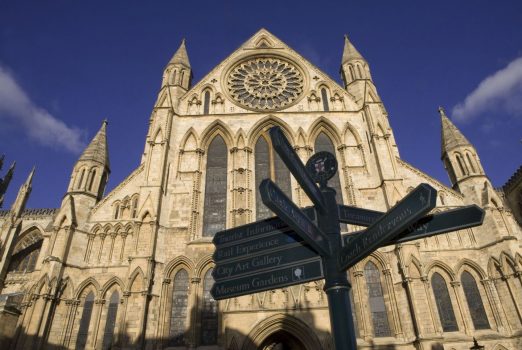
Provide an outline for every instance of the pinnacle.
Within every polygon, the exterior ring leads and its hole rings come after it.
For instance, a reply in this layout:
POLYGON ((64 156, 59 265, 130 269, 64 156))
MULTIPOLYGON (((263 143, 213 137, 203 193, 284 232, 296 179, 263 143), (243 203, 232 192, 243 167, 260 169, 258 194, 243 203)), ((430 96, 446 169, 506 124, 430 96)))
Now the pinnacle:
POLYGON ((443 154, 452 149, 459 146, 471 146, 471 144, 455 125, 451 121, 447 116, 443 107, 439 107, 438 111, 441 117, 442 131, 442 139, 441 143, 442 149, 442 154, 443 154))
POLYGON ((190 64, 186 48, 186 42, 184 37, 179 47, 170 61, 169 64, 180 64, 190 68, 190 64))
POLYGON ((78 161, 95 161, 109 168, 109 161, 107 144, 106 133, 106 127, 108 123, 106 119, 101 123, 103 124, 95 136, 90 143, 83 152, 81 156, 78 161))
POLYGON ((345 33, 344 40, 344 48, 343 52, 342 61, 343 64, 349 61, 354 60, 365 60, 355 47, 351 42, 346 34, 345 33))

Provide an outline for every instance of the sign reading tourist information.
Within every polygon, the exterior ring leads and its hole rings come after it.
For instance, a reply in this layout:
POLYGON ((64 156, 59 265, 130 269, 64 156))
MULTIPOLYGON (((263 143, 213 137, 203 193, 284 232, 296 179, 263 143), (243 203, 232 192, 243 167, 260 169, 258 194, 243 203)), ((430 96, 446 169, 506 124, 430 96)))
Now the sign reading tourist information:
MULTIPOLYGON (((464 207, 454 209, 439 213, 428 215, 422 218, 402 232, 394 238, 382 244, 381 246, 396 244, 433 236, 440 234, 477 226, 482 224, 484 217, 484 211, 475 205, 471 205, 464 207)), ((353 239, 359 235, 365 234, 365 230, 360 232, 343 235, 343 245, 347 245, 353 239)))
POLYGON ((296 232, 306 243, 323 256, 328 256, 331 254, 328 237, 286 196, 270 179, 264 179, 261 183, 259 187, 260 192, 263 203, 276 214, 296 232))
POLYGON ((321 212, 325 212, 326 208, 325 208, 322 194, 297 154, 284 135, 280 127, 272 127, 269 131, 272 143, 274 149, 283 161, 297 181, 302 187, 305 192, 315 205, 316 208, 321 212))
POLYGON ((417 221, 425 214, 435 207, 437 191, 427 184, 421 184, 376 221, 361 234, 349 241, 349 244, 343 248, 338 259, 340 269, 345 270, 367 256, 386 242, 392 239, 417 221))

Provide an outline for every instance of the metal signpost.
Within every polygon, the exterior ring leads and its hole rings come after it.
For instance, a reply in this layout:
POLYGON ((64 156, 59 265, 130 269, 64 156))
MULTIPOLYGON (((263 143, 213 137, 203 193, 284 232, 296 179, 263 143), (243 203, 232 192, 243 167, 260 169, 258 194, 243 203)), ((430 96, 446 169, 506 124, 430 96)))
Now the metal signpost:
POLYGON ((329 308, 332 333, 336 350, 356 350, 356 341, 349 296, 351 286, 348 281, 346 270, 382 246, 399 243, 480 225, 485 214, 478 206, 470 206, 424 216, 435 207, 437 191, 427 184, 421 184, 386 213, 336 204, 335 190, 327 186, 327 182, 338 171, 335 156, 327 152, 318 152, 311 157, 305 167, 279 127, 272 127, 270 133, 273 147, 314 204, 314 208, 299 208, 269 179, 263 180, 259 187, 263 203, 278 216, 216 233, 213 241, 216 247, 213 257, 216 264, 212 275, 216 281, 210 293, 218 300, 324 279, 329 308), (345 223, 368 227, 362 231, 341 236, 339 223, 345 223))

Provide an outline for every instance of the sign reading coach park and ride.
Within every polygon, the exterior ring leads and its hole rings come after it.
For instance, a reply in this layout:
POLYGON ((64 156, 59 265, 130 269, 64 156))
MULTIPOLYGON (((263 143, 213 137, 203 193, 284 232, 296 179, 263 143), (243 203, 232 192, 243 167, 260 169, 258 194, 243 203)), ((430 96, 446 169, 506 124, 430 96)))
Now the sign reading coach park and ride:
POLYGON ((327 185, 328 180, 334 176, 338 167, 335 156, 327 152, 318 152, 311 157, 305 167, 279 127, 272 127, 269 132, 273 147, 315 206, 301 209, 291 201, 275 183, 268 179, 262 181, 259 188, 263 203, 275 213, 276 217, 218 232, 213 239, 216 249, 213 256, 216 265, 212 274, 215 281, 210 294, 218 300, 285 287, 321 279, 325 280, 325 291, 328 297, 331 326, 336 350, 356 349, 355 334, 349 296, 350 285, 345 271, 380 247, 404 242, 480 225, 485 214, 478 206, 469 206, 430 215, 425 215, 435 207, 437 191, 427 184, 421 184, 385 213, 377 211, 336 204, 335 191, 327 185), (366 227, 366 229, 349 235, 340 235, 340 222, 366 227))

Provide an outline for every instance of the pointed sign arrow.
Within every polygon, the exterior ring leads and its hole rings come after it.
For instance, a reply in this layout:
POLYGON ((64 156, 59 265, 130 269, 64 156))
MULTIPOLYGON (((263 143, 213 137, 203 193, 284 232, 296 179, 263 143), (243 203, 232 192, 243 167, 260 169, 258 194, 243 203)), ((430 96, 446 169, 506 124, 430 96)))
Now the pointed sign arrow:
POLYGON ((327 210, 324 204, 324 200, 320 190, 312 178, 304 165, 295 151, 292 147, 279 126, 275 126, 270 129, 269 132, 274 150, 275 150, 292 174, 315 205, 318 210, 323 213, 327 210))
POLYGON ((293 203, 282 191, 275 183, 268 179, 264 179, 260 184, 259 188, 263 203, 277 215, 282 220, 289 226, 311 247, 316 251, 323 256, 330 256, 331 252, 328 237, 306 216, 304 212, 293 203))
POLYGON ((392 239, 416 222, 425 214, 435 207, 437 191, 432 187, 427 184, 421 184, 393 207, 384 215, 366 229, 364 234, 359 235, 349 242, 349 244, 343 248, 338 258, 339 270, 345 270, 368 255, 384 243, 392 239))

